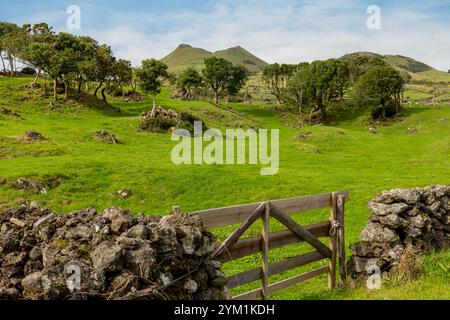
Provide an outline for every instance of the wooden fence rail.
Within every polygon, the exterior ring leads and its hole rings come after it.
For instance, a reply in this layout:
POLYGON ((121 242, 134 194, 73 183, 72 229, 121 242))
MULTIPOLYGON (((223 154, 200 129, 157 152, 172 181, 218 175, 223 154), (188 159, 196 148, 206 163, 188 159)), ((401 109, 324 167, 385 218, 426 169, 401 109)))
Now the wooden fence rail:
MULTIPOLYGON (((234 300, 269 299, 269 294, 328 272, 328 287, 333 290, 336 286, 336 266, 339 261, 339 273, 340 283, 344 285, 346 278, 345 262, 344 211, 345 203, 348 198, 348 191, 337 192, 286 199, 198 211, 194 213, 199 215, 205 227, 209 228, 240 224, 214 252, 214 256, 224 263, 261 252, 261 266, 235 275, 228 276, 227 288, 235 288, 261 279, 261 288, 233 297, 234 300), (311 252, 286 259, 269 265, 269 251, 284 246, 304 242, 312 246, 315 250, 311 252), (330 221, 324 221, 306 226, 302 226, 294 221, 290 216, 296 213, 318 209, 330 207, 330 221), (328 259, 328 265, 273 284, 269 284, 270 277, 292 269, 307 265, 324 259, 328 259), (262 221, 261 236, 242 238, 243 234, 258 220, 262 221), (269 233, 269 224, 272 217, 285 226, 287 230, 269 233), (329 247, 322 243, 318 238, 329 237, 331 242, 329 247)), ((174 212, 179 212, 179 207, 174 207, 174 212)))

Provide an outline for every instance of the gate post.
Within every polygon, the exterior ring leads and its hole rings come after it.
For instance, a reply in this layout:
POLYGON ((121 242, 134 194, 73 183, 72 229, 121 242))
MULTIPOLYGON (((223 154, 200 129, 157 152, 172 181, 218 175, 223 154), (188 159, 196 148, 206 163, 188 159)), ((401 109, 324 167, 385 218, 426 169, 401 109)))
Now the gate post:
POLYGON ((343 286, 346 284, 346 271, 345 250, 346 252, 345 243, 345 226, 344 222, 345 204, 346 197, 343 195, 339 195, 337 201, 337 218, 339 226, 338 231, 338 240, 339 262, 340 285, 343 286))
POLYGON ((330 244, 332 253, 332 257, 329 260, 328 288, 331 290, 335 289, 336 285, 336 268, 337 246, 337 233, 335 227, 334 228, 337 218, 337 193, 333 192, 331 196, 331 204, 330 219, 331 223, 330 234, 330 244))

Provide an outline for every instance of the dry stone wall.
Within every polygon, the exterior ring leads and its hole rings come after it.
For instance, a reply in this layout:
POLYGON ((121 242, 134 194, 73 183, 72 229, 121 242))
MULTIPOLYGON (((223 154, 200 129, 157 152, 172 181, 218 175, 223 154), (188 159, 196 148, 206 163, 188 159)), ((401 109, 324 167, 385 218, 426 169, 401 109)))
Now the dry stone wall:
POLYGON ((414 251, 427 252, 450 248, 450 186, 435 185, 421 189, 417 188, 411 189, 397 189, 383 192, 374 197, 368 205, 372 213, 368 224, 361 233, 359 242, 351 245, 352 255, 348 263, 348 271, 354 277, 365 274, 370 264, 378 267, 384 272, 388 272, 397 264, 404 253, 409 249, 414 251))
POLYGON ((25 206, 0 213, 0 299, 134 299, 225 299, 225 278, 220 268, 220 263, 210 257, 215 245, 213 235, 204 229, 198 215, 174 215, 162 217, 134 217, 127 211, 117 208, 106 209, 103 214, 97 214, 96 209, 86 209, 67 214, 54 214, 48 210, 25 206))

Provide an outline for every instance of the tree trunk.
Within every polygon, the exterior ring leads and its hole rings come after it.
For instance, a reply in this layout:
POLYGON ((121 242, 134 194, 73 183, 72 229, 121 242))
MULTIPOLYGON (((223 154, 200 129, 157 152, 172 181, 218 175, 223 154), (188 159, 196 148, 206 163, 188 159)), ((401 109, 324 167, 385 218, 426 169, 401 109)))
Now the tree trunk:
POLYGON ((85 90, 87 94, 89 91, 89 81, 86 81, 85 84, 85 90))
POLYGON ((153 100, 153 108, 156 108, 156 99, 155 95, 152 96, 153 100))
POLYGON ((57 92, 57 81, 58 83, 56 76, 54 79, 54 96, 53 96, 55 103, 58 99, 57 92))
POLYGON ((381 105, 382 111, 382 119, 385 120, 386 120, 386 110, 384 104, 381 105))
POLYGON ((13 57, 10 55, 8 55, 8 57, 10 68, 10 76, 15 76, 14 68, 14 64, 13 57))
POLYGON ((3 72, 7 73, 6 72, 6 67, 3 57, 1 50, 0 52, 0 58, 2 62, 3 70, 3 72))
POLYGON ((64 99, 67 100, 68 100, 69 94, 69 81, 66 81, 65 79, 64 84, 64 99))
POLYGON ((38 80, 41 70, 39 69, 38 69, 34 80, 31 85, 32 85, 33 88, 37 83, 37 79, 38 80))
POLYGON ((106 90, 110 87, 110 82, 109 80, 107 84, 101 91, 102 97, 104 102, 107 103, 107 102, 106 93, 105 95, 106 90))
POLYGON ((218 104, 219 102, 218 94, 219 93, 215 92, 215 103, 218 104))
POLYGON ((103 81, 101 82, 100 83, 98 87, 97 86, 94 92, 94 96, 97 97, 98 90, 103 86, 103 81))
POLYGON ((77 91, 79 95, 81 92, 82 83, 82 79, 78 79, 77 86, 77 91))

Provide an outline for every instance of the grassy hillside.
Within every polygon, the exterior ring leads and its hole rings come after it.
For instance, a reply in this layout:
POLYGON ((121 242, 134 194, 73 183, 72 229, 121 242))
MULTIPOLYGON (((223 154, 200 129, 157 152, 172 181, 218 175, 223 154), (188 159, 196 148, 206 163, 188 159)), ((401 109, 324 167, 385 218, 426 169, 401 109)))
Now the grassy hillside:
POLYGON ((397 55, 380 55, 375 53, 369 52, 358 52, 345 55, 340 59, 349 58, 353 56, 361 56, 378 57, 392 66, 398 69, 403 70, 409 73, 416 73, 430 71, 434 70, 433 68, 423 63, 411 58, 403 56, 397 55))
POLYGON ((204 59, 208 57, 214 56, 226 59, 236 65, 240 65, 246 68, 250 72, 254 73, 261 72, 267 64, 267 63, 252 54, 243 48, 238 46, 224 50, 218 51, 214 53, 198 48, 194 48, 183 43, 172 52, 161 60, 169 66, 169 71, 175 73, 179 73, 189 67, 193 67, 200 71, 204 68, 204 59))
POLYGON ((160 60, 169 65, 169 72, 179 73, 189 67, 193 67, 200 71, 204 66, 204 59, 210 56, 212 53, 203 49, 198 48, 194 48, 185 44, 183 44, 178 47, 172 52, 160 60))
MULTIPOLYGON (((222 129, 235 126, 238 121, 243 127, 259 125, 268 128, 280 128, 280 170, 278 175, 269 177, 260 176, 260 167, 249 165, 228 166, 224 165, 207 165, 177 166, 171 163, 170 154, 176 142, 171 142, 170 135, 138 131, 139 114, 151 106, 150 100, 139 103, 126 103, 119 99, 111 99, 111 104, 122 109, 120 113, 89 96, 53 106, 37 92, 24 88, 32 79, 23 78, 13 79, 0 77, 0 109, 7 108, 21 116, 0 114, 0 176, 8 179, 8 183, 0 186, 0 208, 17 207, 19 202, 37 200, 41 205, 63 213, 90 206, 102 210, 113 205, 131 209, 134 214, 141 212, 148 215, 169 213, 173 205, 180 205, 183 212, 195 210, 346 189, 350 191, 351 198, 346 207, 346 245, 356 241, 369 216, 367 202, 381 190, 400 187, 421 187, 433 184, 450 184, 449 156, 450 104, 433 105, 413 104, 407 108, 407 116, 403 121, 379 128, 376 135, 369 133, 365 118, 348 118, 334 125, 307 127, 301 129, 287 128, 280 119, 280 114, 270 106, 260 103, 252 105, 230 104, 231 110, 216 107, 206 102, 189 102, 170 99, 170 88, 165 88, 157 98, 158 105, 179 110, 188 110, 205 119, 208 126, 222 129), (46 174, 63 178, 62 184, 45 194, 33 194, 12 188, 10 182, 20 177, 41 177, 46 174), (103 144, 92 136, 100 128, 116 134, 121 143, 116 145, 103 144), (48 139, 40 142, 24 142, 18 138, 25 132, 32 129, 41 133, 48 139), (113 194, 122 188, 132 188, 133 194, 129 199, 121 199, 113 194), (413 135, 408 134, 408 128, 417 128, 420 133, 413 135)), ((384 283, 382 291, 370 292, 363 288, 326 291, 326 275, 274 294, 273 299, 450 299, 450 251, 423 258, 421 278, 409 283, 389 281, 384 283)), ((227 273, 241 271, 259 263, 260 257, 256 255, 224 265, 227 273)), ((312 250, 303 246, 288 246, 271 253, 271 261, 312 250)), ((295 216, 296 221, 305 223, 328 219, 329 210, 320 210, 295 216)), ((226 228, 212 231, 222 240, 232 229, 226 228)), ((291 276, 302 268, 274 277, 273 281, 291 276)), ((236 293, 259 285, 255 283, 232 292, 236 293)), ((273 222, 270 227, 275 230, 281 226, 273 222)), ((250 233, 260 228, 256 225, 250 233)))

